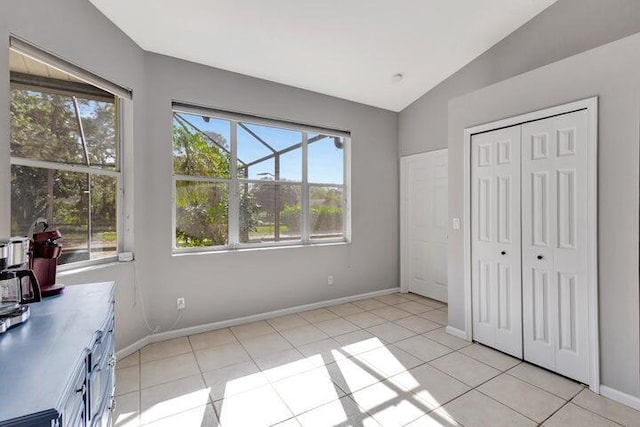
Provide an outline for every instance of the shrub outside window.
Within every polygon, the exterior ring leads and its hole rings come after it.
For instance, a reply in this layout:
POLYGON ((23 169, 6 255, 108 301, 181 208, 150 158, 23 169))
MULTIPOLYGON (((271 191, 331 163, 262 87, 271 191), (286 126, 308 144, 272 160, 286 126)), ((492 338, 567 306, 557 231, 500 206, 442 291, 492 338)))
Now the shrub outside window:
POLYGON ((349 133, 323 130, 282 122, 174 104, 173 120, 174 226, 174 251, 179 252, 207 249, 224 249, 344 241, 348 241, 348 198, 345 186, 348 155, 349 133))

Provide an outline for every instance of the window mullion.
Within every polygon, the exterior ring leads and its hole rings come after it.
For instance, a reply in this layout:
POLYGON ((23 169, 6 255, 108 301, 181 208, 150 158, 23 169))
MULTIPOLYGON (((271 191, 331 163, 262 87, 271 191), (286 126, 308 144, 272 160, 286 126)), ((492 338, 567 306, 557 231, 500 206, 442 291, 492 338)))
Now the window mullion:
POLYGON ((309 243, 310 228, 309 219, 309 194, 310 196, 308 180, 308 136, 307 132, 302 132, 302 181, 303 179, 302 188, 302 216, 301 221, 302 227, 302 243, 309 243))
POLYGON ((231 178, 228 185, 231 187, 228 189, 229 199, 229 217, 228 221, 229 233, 229 247, 236 248, 239 244, 239 236, 240 232, 239 227, 240 220, 239 217, 240 213, 239 204, 239 187, 237 165, 237 121, 230 121, 230 127, 231 163, 230 168, 231 178))
POLYGON ((177 185, 178 178, 174 175, 172 175, 172 230, 173 228, 172 237, 172 247, 174 250, 178 247, 177 244, 177 238, 176 234, 177 230, 177 185))
POLYGON ((10 157, 10 164, 13 166, 22 166, 45 169, 50 169, 75 173, 83 173, 116 177, 120 175, 120 171, 90 167, 80 165, 48 161, 35 160, 21 157, 10 157))

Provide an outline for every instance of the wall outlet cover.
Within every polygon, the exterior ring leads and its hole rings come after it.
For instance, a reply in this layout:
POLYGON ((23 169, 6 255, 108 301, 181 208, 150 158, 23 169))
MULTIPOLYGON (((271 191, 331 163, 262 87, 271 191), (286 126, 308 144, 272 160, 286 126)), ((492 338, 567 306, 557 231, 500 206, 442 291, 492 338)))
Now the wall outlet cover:
POLYGON ((134 260, 134 256, 133 252, 122 252, 118 254, 118 261, 123 262, 129 262, 134 260))

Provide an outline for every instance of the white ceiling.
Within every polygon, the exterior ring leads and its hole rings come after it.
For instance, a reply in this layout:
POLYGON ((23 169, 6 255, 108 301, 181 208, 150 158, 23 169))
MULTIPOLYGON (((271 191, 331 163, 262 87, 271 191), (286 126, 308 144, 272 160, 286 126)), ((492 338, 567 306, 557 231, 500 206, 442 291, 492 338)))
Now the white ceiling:
POLYGON ((95 6, 145 50, 159 53, 378 107, 399 111, 556 1, 554 0, 179 0, 90 0, 95 6), (392 75, 401 72, 404 76, 401 82, 392 83, 392 75))

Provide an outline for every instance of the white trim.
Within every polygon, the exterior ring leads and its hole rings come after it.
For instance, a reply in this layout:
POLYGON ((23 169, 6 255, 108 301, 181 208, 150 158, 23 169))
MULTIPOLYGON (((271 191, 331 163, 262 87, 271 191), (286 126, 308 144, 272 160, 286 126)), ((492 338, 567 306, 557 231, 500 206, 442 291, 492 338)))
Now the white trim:
MULTIPOLYGON (((330 183, 326 183, 310 182, 308 183, 309 187, 340 187, 340 188, 344 187, 344 184, 330 183)), ((286 184, 300 184, 300 183, 293 181, 279 181, 286 184)), ((257 181, 260 182, 265 182, 263 181, 257 181)))
POLYGON ((471 134, 476 134, 506 127, 518 125, 526 122, 535 121, 580 110, 592 108, 597 104, 597 97, 593 97, 585 99, 536 111, 531 112, 516 116, 492 122, 471 127, 465 129, 465 134, 468 130, 471 134))
MULTIPOLYGON (((57 275, 56 274, 57 279, 63 278, 68 276, 72 276, 76 274, 79 274, 91 272, 100 269, 113 267, 123 263, 133 262, 135 261, 118 261, 118 257, 108 257, 112 261, 98 262, 94 262, 83 266, 79 266, 75 263, 65 264, 58 266, 57 275), (64 265, 65 266, 69 266, 74 268, 63 269, 64 265)), ((99 259, 98 261, 104 261, 104 259, 99 259)))
POLYGON ((187 175, 173 174, 174 181, 202 182, 217 183, 227 183, 231 182, 231 178, 205 177, 207 176, 191 176, 187 175))
MULTIPOLYGON (((304 131, 302 133, 303 138, 301 147, 302 151, 302 189, 301 212, 300 224, 301 228, 301 239, 304 244, 308 243, 310 239, 310 223, 309 219, 310 205, 310 187, 308 179, 308 132, 304 131)), ((343 213, 344 215, 344 208, 343 213)))
POLYGON ((601 384, 600 387, 600 393, 602 396, 622 404, 630 407, 636 410, 640 411, 640 397, 634 396, 617 390, 601 384))
POLYGON ((464 183, 464 197, 462 221, 461 228, 463 232, 463 238, 464 244, 463 251, 464 265, 463 269, 464 279, 464 293, 465 331, 466 339, 470 341, 473 339, 472 318, 472 297, 471 274, 472 269, 471 260, 471 158, 471 133, 465 129, 463 150, 464 156, 464 171, 463 175, 464 183))
MULTIPOLYGON (((240 208, 239 204, 240 194, 240 182, 238 178, 237 164, 238 160, 237 152, 238 148, 237 125, 237 121, 230 121, 230 142, 231 154, 230 179, 227 185, 228 203, 228 211, 227 238, 228 246, 235 249, 240 243, 240 208)), ((176 234, 177 222, 174 226, 174 234, 176 234)))
MULTIPOLYGON (((99 258, 78 261, 62 264, 57 265, 57 274, 61 274, 65 272, 74 272, 80 269, 83 269, 88 267, 99 266, 107 264, 112 264, 118 262, 118 256, 116 255, 99 258)), ((119 249, 117 253, 120 253, 119 249)))
POLYGON ((352 211, 351 206, 352 202, 351 193, 351 182, 352 175, 351 170, 352 166, 351 162, 352 150, 352 138, 349 137, 344 139, 343 152, 344 159, 343 164, 343 211, 343 227, 345 240, 350 243, 352 240, 352 227, 351 223, 352 219, 352 211))
POLYGON ((447 326, 446 329, 446 333, 453 336, 470 342, 472 340, 466 335, 468 334, 464 331, 451 326, 447 326))
POLYGON ((406 168, 409 161, 408 155, 400 158, 400 221, 400 288, 402 293, 409 293, 409 288, 407 280, 407 274, 408 264, 407 259, 408 251, 406 234, 407 236, 407 221, 405 217, 407 213, 406 203, 407 185, 406 168))
POLYGON ((464 236, 464 290, 465 334, 468 340, 472 339, 471 265, 471 231, 469 226, 471 219, 471 167, 470 163, 471 151, 471 138, 474 134, 511 126, 585 109, 588 111, 588 122, 587 141, 588 149, 587 168, 588 216, 587 220, 589 277, 587 281, 588 291, 589 353, 589 385, 592 392, 599 393, 600 388, 598 318, 598 286, 597 207, 597 137, 598 97, 593 97, 585 99, 476 126, 464 129, 463 151, 464 159, 463 223, 462 227, 464 236))
POLYGON ((287 122, 270 119, 257 119, 253 117, 235 113, 228 113, 196 106, 189 106, 174 102, 172 106, 172 114, 178 113, 195 114, 228 120, 230 124, 230 151, 231 165, 229 178, 172 174, 172 255, 197 252, 216 252, 246 248, 309 245, 328 242, 351 242, 351 174, 350 170, 351 136, 350 132, 330 131, 321 128, 292 124, 287 122), (277 242, 251 243, 240 243, 240 195, 240 184, 276 184, 300 186, 302 195, 301 206, 301 235, 299 239, 281 240, 277 242), (287 130, 299 130, 302 135, 301 147, 302 157, 302 181, 269 180, 242 178, 238 177, 237 157, 238 143, 238 123, 242 123, 248 116, 251 120, 246 123, 258 123, 287 130), (228 183, 228 244, 208 247, 182 248, 177 247, 176 229, 177 224, 176 186, 177 181, 209 182, 214 183, 228 183), (308 131, 327 136, 338 136, 343 139, 343 184, 310 183, 308 177, 308 131), (326 187, 341 188, 343 200, 343 236, 326 238, 311 236, 310 213, 310 187, 326 187))
POLYGON ((22 157, 11 157, 11 165, 31 167, 45 169, 50 169, 78 173, 85 173, 95 175, 100 175, 114 177, 119 177, 121 173, 119 170, 113 170, 96 167, 91 167, 84 165, 71 164, 62 162, 45 161, 29 159, 22 157))
POLYGON ((243 113, 235 112, 202 106, 197 106, 190 103, 187 104, 175 101, 172 104, 173 111, 189 114, 202 115, 217 119, 221 119, 251 124, 255 124, 291 130, 310 132, 330 136, 351 138, 351 132, 346 130, 332 129, 315 125, 293 122, 277 118, 259 116, 243 113))
POLYGON ((329 238, 315 237, 310 239, 307 243, 298 238, 289 240, 283 240, 276 242, 270 242, 238 244, 233 247, 229 245, 223 246, 196 247, 174 248, 171 256, 194 254, 212 254, 230 252, 238 252, 256 250, 287 248, 312 247, 333 244, 351 244, 345 237, 333 238, 329 238))
POLYGON ((320 308, 365 299, 391 294, 399 292, 399 287, 396 287, 387 289, 333 299, 314 303, 306 304, 238 318, 226 320, 190 327, 148 335, 116 352, 117 359, 121 359, 135 352, 148 344, 210 331, 253 322, 320 308))
POLYGON ((410 292, 408 281, 409 273, 408 256, 409 252, 407 234, 408 212, 406 204, 408 196, 408 187, 409 183, 406 175, 406 171, 409 161, 430 157, 430 155, 448 152, 448 148, 434 150, 410 155, 400 157, 400 236, 400 286, 402 294, 410 292))
MULTIPOLYGON (((116 352, 116 360, 120 360, 134 353, 149 344, 149 337, 148 335, 121 349, 116 352)), ((117 368, 117 363, 116 366, 117 368)))
POLYGON ((587 201, 587 254, 588 276, 587 281, 588 295, 589 351, 590 390, 596 393, 600 393, 600 363, 599 356, 600 352, 599 341, 598 270, 598 153, 598 98, 594 97, 584 101, 587 106, 587 201))
POLYGON ((177 197, 176 184, 176 177, 174 176, 172 177, 171 192, 171 204, 172 224, 172 228, 171 232, 172 236, 172 253, 175 252, 177 245, 176 229, 177 227, 177 206, 176 201, 177 197))

